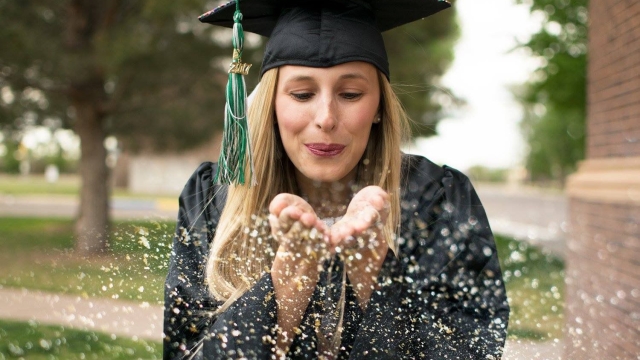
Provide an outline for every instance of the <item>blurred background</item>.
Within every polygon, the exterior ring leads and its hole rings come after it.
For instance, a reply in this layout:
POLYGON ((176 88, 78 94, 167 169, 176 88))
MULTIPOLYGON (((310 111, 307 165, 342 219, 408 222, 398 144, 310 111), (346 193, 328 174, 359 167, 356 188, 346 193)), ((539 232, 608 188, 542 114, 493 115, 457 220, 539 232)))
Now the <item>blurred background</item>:
MULTIPOLYGON (((227 67, 231 57, 230 30, 199 24, 196 16, 220 4, 216 1, 122 0, 0 1, 0 178, 0 300, 0 359, 100 359, 161 358, 163 288, 178 207, 177 198, 188 177, 202 161, 216 161, 219 151, 227 67)), ((512 310, 505 359, 640 359, 640 265, 637 257, 640 249, 640 4, 635 0, 455 0, 452 9, 384 34, 391 65, 391 80, 412 119, 413 140, 403 149, 462 170, 471 178, 485 206, 496 240, 512 310)), ((247 33, 244 60, 255 65, 247 81, 250 89, 255 86, 265 38, 247 33)))

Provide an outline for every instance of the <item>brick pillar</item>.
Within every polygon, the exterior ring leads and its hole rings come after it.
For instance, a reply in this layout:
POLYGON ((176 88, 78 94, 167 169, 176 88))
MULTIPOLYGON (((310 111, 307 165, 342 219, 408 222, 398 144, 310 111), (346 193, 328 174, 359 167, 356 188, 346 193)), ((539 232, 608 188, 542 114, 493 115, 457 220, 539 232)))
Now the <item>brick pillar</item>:
POLYGON ((590 0, 589 56, 588 77, 587 159, 580 164, 578 172, 568 179, 567 190, 570 199, 569 214, 573 233, 567 245, 566 296, 566 359, 640 359, 640 0, 590 0))

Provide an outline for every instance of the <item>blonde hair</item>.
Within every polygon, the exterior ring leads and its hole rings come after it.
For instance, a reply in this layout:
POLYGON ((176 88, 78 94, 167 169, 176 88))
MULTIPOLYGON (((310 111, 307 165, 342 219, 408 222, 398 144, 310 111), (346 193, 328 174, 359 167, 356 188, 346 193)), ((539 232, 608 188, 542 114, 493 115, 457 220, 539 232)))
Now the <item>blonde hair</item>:
MULTIPOLYGON (((254 163, 255 175, 259 182, 257 186, 229 186, 226 204, 219 221, 206 267, 206 278, 211 293, 216 299, 226 301, 218 311, 223 311, 252 286, 264 273, 269 271, 278 245, 270 234, 270 229, 264 215, 272 199, 280 193, 297 193, 294 169, 282 146, 275 120, 275 94, 279 70, 275 67, 264 74, 248 114, 251 143, 254 153, 254 163)), ((361 188, 370 185, 378 185, 390 195, 391 207, 383 232, 392 250, 396 251, 395 234, 400 222, 401 145, 408 133, 408 124, 406 114, 387 79, 382 73, 378 72, 381 95, 380 111, 382 122, 373 125, 364 155, 358 164, 357 177, 357 187, 361 188)))

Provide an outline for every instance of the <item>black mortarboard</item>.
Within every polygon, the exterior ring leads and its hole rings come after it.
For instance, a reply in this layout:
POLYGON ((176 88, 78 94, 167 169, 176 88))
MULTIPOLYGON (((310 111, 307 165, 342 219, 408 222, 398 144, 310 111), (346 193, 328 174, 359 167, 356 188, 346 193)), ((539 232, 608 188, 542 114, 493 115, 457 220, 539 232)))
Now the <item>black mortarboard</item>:
MULTIPOLYGON (((374 65, 389 78, 389 66, 381 32, 418 20, 436 13, 450 6, 447 1, 438 0, 251 0, 243 0, 239 2, 242 8, 243 30, 270 37, 265 52, 261 72, 283 65, 299 65, 315 67, 328 67, 351 61, 366 61, 374 65)), ((233 27, 237 1, 231 1, 200 16, 200 21, 226 27, 233 27)))

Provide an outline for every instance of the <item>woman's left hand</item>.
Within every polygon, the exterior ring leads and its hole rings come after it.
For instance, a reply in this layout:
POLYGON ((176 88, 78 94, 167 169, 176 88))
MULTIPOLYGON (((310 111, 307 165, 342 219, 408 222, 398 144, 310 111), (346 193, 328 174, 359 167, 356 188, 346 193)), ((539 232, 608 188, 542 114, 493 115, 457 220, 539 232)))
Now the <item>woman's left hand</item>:
POLYGON ((386 221, 388 216, 390 207, 389 196, 384 190, 377 186, 368 186, 357 193, 351 201, 343 218, 330 228, 330 247, 332 251, 344 253, 345 268, 358 299, 360 306, 364 309, 376 284, 377 278, 388 249, 388 244, 383 235, 382 226, 386 221))

